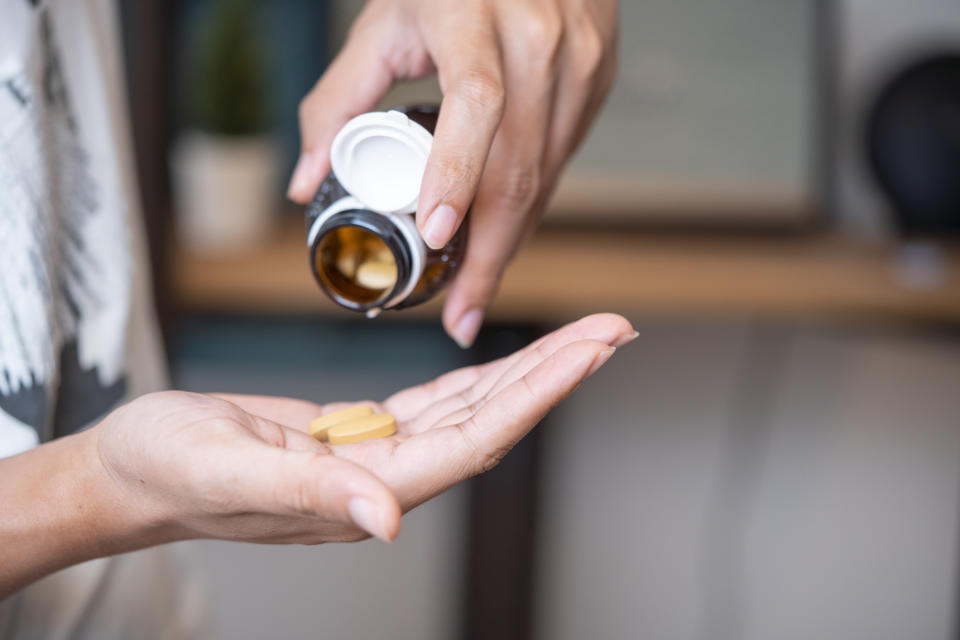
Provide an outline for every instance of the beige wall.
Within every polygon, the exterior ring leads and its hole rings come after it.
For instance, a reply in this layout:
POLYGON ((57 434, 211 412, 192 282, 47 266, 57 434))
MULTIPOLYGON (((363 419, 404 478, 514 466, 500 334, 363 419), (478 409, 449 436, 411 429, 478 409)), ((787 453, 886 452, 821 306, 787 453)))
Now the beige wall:
MULTIPOLYGON (((536 620, 543 640, 648 638, 686 640, 742 639, 947 640, 953 615, 960 497, 960 343, 953 336, 897 329, 635 320, 642 334, 548 418, 536 620)), ((214 609, 226 638, 398 638, 414 640, 450 640, 459 630, 466 495, 458 489, 408 514, 400 540, 389 546, 373 542, 315 547, 270 547, 208 542, 199 546, 213 583, 214 609)), ((357 352, 356 362, 333 377, 322 367, 197 363, 187 366, 177 382, 187 388, 283 393, 316 398, 375 397, 453 366, 445 338, 424 344, 416 363, 400 355, 412 349, 384 324, 379 342, 357 352)), ((349 342, 348 333, 330 339, 349 342)))

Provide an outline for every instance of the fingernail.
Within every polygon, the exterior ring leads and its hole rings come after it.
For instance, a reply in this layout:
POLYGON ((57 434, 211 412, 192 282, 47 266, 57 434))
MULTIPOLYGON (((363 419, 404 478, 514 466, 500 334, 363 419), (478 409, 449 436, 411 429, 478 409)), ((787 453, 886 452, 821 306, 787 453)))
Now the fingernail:
POLYGON ((639 336, 639 332, 634 331, 630 334, 625 334, 621 335, 618 339, 610 345, 615 348, 620 347, 633 341, 639 336))
POLYGON ((453 332, 452 336, 459 346, 464 349, 469 348, 475 341, 483 320, 484 314, 481 309, 471 309, 463 315, 453 332))
POLYGON ((589 370, 586 377, 593 375, 614 353, 616 350, 615 346, 600 352, 596 357, 589 370))
POLYGON ((348 511, 353 522, 359 527, 369 534, 377 538, 386 542, 390 541, 386 528, 381 519, 376 505, 372 500, 362 497, 353 497, 348 504, 348 511))
POLYGON ((309 171, 312 164, 312 158, 311 154, 305 152, 300 155, 294 170, 287 192, 287 197, 292 199, 297 194, 305 190, 310 178, 309 171))
POLYGON ((453 235, 458 216, 455 210, 450 205, 440 205, 432 212, 424 224, 423 233, 424 240, 429 247, 433 249, 439 249, 446 245, 453 235))

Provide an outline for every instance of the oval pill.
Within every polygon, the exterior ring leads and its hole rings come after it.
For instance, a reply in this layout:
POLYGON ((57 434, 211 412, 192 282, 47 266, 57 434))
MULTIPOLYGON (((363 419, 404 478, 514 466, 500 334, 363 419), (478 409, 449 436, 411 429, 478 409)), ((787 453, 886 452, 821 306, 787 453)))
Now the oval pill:
POLYGON ((336 263, 337 268, 346 278, 353 278, 356 273, 357 265, 359 258, 357 251, 344 251, 339 256, 336 263))
POLYGON ((369 439, 384 438, 395 434, 397 430, 396 422, 393 415, 386 413, 380 413, 358 418, 336 424, 326 431, 330 444, 335 445, 361 442, 369 439))
POLYGON ((371 259, 377 262, 386 263, 392 263, 395 261, 394 256, 390 249, 382 243, 378 243, 373 248, 370 254, 371 259))
POLYGON ((373 261, 367 261, 360 265, 356 270, 355 279, 358 284, 366 288, 376 290, 381 290, 391 288, 396 284, 398 273, 396 265, 392 263, 373 261))
POLYGON ((359 405, 332 412, 316 418, 310 422, 308 429, 310 435, 321 441, 325 441, 327 436, 327 431, 332 427, 342 422, 373 415, 373 408, 363 405, 359 405))

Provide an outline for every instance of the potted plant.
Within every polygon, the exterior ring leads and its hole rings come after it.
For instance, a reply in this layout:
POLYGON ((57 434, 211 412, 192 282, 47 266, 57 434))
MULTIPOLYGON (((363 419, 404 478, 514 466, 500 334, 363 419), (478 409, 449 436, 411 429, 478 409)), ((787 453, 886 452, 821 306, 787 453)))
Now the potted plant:
POLYGON ((172 153, 172 172, 178 227, 181 238, 190 249, 200 252, 222 252, 248 248, 267 237, 279 205, 278 171, 280 160, 279 143, 269 129, 266 53, 258 35, 256 6, 249 0, 212 0, 198 16, 186 61, 185 132, 178 137, 172 153))

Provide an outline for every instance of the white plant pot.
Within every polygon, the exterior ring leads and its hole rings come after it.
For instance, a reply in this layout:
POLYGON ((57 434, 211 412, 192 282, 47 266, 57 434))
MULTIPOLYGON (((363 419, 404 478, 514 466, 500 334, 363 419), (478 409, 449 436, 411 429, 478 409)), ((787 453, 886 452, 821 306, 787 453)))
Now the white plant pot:
POLYGON ((183 243, 191 250, 200 253, 218 253, 242 251, 262 244, 269 235, 282 203, 278 188, 280 149, 278 141, 273 136, 230 136, 191 132, 180 137, 173 148, 171 166, 178 232, 183 243))

